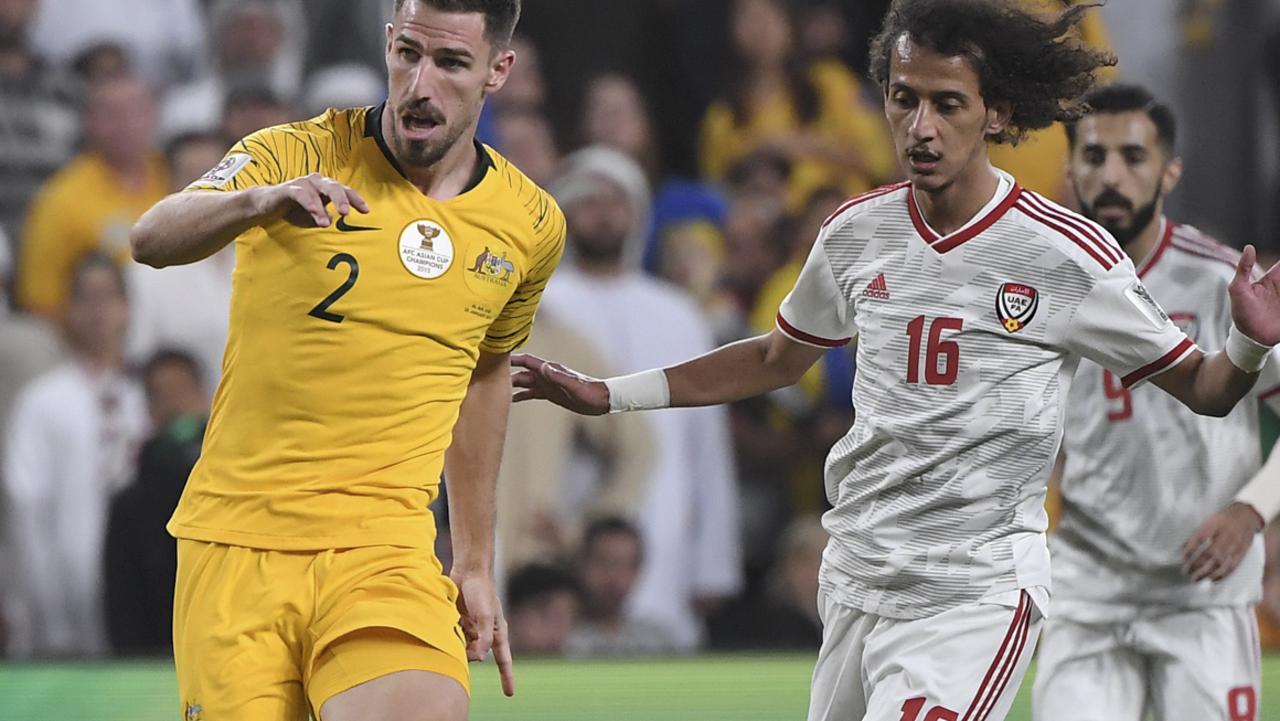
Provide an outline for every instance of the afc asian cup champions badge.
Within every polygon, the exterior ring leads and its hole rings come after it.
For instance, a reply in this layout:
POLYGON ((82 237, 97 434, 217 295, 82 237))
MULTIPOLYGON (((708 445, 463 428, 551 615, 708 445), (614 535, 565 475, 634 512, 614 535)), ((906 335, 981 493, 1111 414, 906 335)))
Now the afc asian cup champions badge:
POLYGON ((1008 282, 1001 285, 997 293, 996 302, 996 313, 1004 328, 1009 334, 1020 330, 1030 323, 1038 308, 1039 295, 1036 289, 1025 284, 1008 282))

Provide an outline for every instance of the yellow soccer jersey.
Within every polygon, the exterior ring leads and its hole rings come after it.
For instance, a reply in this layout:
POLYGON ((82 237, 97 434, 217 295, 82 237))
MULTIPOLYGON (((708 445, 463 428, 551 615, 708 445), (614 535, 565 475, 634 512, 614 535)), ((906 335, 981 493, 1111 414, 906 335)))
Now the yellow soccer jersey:
POLYGON ((431 547, 435 527, 427 507, 437 495, 444 454, 479 352, 508 353, 525 341, 544 287, 563 252, 565 221, 553 199, 494 151, 477 143, 482 162, 466 192, 443 202, 426 197, 401 174, 381 136, 380 107, 332 111, 309 121, 267 129, 247 137, 187 192, 235 191, 319 172, 357 190, 372 209, 325 228, 300 228, 279 220, 250 230, 237 238, 229 339, 203 452, 168 528, 176 537, 266 549, 305 550, 380 545, 431 547))

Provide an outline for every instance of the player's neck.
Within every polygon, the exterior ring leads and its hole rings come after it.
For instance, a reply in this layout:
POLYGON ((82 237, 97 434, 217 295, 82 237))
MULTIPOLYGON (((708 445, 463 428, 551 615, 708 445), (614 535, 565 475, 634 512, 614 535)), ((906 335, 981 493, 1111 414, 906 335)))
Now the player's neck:
POLYGON ((1163 225, 1163 213, 1157 212, 1147 226, 1131 240, 1123 245, 1123 249, 1135 265, 1139 264, 1145 259, 1149 257, 1160 241, 1160 231, 1163 225))
POLYGON ((982 163, 978 168, 957 178, 944 188, 933 192, 926 192, 916 187, 912 189, 924 219, 933 230, 944 236, 962 227, 976 215, 991 201, 999 187, 999 177, 990 163, 982 163))
MULTIPOLYGON (((477 169, 480 159, 474 138, 474 129, 461 135, 438 161, 429 166, 414 166, 405 164, 397 159, 406 178, 425 195, 433 199, 442 201, 452 199, 466 190, 477 169)), ((383 137, 390 137, 387 124, 392 122, 390 114, 383 112, 383 137)))

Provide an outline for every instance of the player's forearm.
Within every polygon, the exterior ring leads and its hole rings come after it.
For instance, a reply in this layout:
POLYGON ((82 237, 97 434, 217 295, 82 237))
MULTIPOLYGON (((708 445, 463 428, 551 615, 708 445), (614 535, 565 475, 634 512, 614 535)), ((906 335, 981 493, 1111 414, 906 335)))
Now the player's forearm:
POLYGON ((453 436, 453 442, 446 454, 445 467, 454 555, 454 572, 490 574, 493 568, 496 483, 505 436, 511 400, 510 367, 509 356, 482 354, 463 402, 453 436))
POLYGON ((748 339, 724 346, 704 355, 666 370, 671 406, 680 407, 713 405, 741 400, 794 384, 821 355, 823 351, 796 344, 785 339, 776 330, 770 334, 748 339))
POLYGON ((130 233, 132 255, 136 261, 158 268, 195 262, 213 255, 245 231, 263 221, 266 216, 261 197, 262 188, 257 187, 235 192, 186 192, 170 195, 148 210, 136 223, 130 233))
POLYGON ((1235 365, 1224 351, 1211 354, 1195 353, 1176 367, 1154 379, 1156 384, 1168 391, 1197 414, 1220 417, 1227 415, 1250 390, 1257 381, 1258 374, 1245 372, 1235 365))

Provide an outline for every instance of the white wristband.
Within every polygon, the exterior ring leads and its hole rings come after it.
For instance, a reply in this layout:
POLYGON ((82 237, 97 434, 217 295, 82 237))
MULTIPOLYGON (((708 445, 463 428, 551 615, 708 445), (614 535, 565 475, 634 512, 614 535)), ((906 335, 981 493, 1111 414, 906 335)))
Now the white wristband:
POLYGON ((1257 342, 1243 333, 1233 324, 1229 332, 1224 349, 1228 357, 1235 366, 1246 373, 1256 373, 1261 371, 1264 366, 1272 348, 1257 342))
POLYGON ((1269 523, 1280 514, 1280 451, 1272 453, 1267 462, 1257 473, 1236 495, 1234 500, 1249 505, 1262 516, 1264 523, 1269 523))
POLYGON ((629 375, 604 379, 609 392, 610 413, 667 408, 670 404, 670 392, 666 373, 659 368, 629 375))

